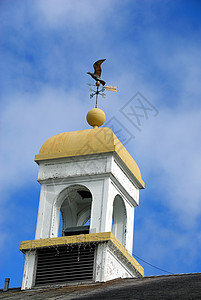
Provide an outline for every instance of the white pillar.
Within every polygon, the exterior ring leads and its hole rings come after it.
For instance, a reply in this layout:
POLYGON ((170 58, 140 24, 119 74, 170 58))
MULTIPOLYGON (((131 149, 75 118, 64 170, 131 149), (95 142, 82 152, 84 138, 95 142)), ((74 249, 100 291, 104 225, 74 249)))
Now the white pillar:
POLYGON ((20 289, 24 290, 27 289, 31 289, 33 286, 35 282, 35 276, 36 266, 36 262, 37 258, 36 251, 30 251, 26 253, 25 263, 24 268, 23 279, 22 284, 22 288, 20 289))

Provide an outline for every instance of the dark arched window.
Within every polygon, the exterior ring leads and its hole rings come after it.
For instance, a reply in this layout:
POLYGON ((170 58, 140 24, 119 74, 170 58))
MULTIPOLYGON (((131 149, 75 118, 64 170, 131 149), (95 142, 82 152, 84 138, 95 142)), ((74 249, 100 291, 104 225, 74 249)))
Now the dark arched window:
POLYGON ((84 186, 78 185, 72 185, 64 190, 60 193, 60 197, 62 197, 60 209, 61 214, 60 223, 62 218, 62 225, 63 226, 59 225, 59 231, 60 235, 75 235, 83 233, 89 233, 89 229, 91 213, 91 209, 92 195, 90 191, 84 186))

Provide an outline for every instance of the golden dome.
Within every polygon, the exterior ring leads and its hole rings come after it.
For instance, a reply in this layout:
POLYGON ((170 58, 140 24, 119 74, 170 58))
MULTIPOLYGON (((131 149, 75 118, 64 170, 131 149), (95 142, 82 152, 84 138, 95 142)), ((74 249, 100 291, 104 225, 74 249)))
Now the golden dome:
POLYGON ((126 149, 119 140, 110 128, 105 127, 99 128, 95 128, 91 129, 72 132, 68 132, 55 135, 46 141, 42 146, 38 155, 35 156, 35 161, 38 163, 44 160, 56 159, 61 158, 78 156, 92 154, 111 152, 115 152, 121 159, 134 175, 138 181, 141 188, 144 188, 144 183, 141 177, 140 171, 136 163, 126 149))
POLYGON ((87 118, 86 116, 88 124, 93 127, 99 127, 103 125, 104 123, 106 118, 105 114, 101 109, 97 108, 95 108, 91 109, 87 114, 87 118))

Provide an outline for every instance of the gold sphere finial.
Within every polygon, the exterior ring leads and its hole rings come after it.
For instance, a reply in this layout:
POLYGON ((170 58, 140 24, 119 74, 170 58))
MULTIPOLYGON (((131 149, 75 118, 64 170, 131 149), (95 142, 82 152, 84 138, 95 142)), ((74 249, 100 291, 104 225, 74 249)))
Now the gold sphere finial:
POLYGON ((102 126, 104 123, 106 118, 105 114, 101 109, 97 108, 94 108, 90 110, 87 114, 86 118, 89 125, 95 128, 98 127, 102 126))

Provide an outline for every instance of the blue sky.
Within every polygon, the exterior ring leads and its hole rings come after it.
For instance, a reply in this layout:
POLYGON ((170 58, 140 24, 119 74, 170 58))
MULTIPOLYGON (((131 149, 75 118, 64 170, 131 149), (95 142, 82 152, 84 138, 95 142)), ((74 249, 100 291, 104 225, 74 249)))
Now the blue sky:
MULTIPOLYGON (((0 7, 0 105, 1 151, 0 244, 0 254, 2 259, 0 263, 0 279, 2 288, 5 276, 11 278, 11 286, 21 286, 24 257, 19 251, 20 241, 34 239, 40 191, 40 186, 37 182, 38 167, 34 160, 34 155, 38 153, 44 141, 58 133, 89 128, 85 120, 86 112, 94 106, 94 101, 89 99, 88 83, 92 83, 92 79, 85 73, 92 70, 93 62, 101 58, 108 59, 104 62, 102 76, 109 85, 118 85, 118 93, 107 92, 107 98, 99 100, 99 107, 105 110, 108 126, 118 120, 123 129, 120 138, 130 132, 133 136, 125 146, 139 165, 146 187, 140 194, 140 206, 136 208, 135 221, 134 254, 154 265, 173 273, 200 272, 201 250, 201 140, 200 136, 201 120, 201 67, 201 2, 196 0, 132 1, 105 0, 100 1, 40 0, 29 1, 21 0, 0 0, 0 7), (153 105, 147 117, 141 117, 140 132, 122 112, 122 108, 138 93, 153 105), (154 115, 154 109, 160 113, 154 115)), ((145 269, 145 275, 165 274, 139 261, 145 269)))

